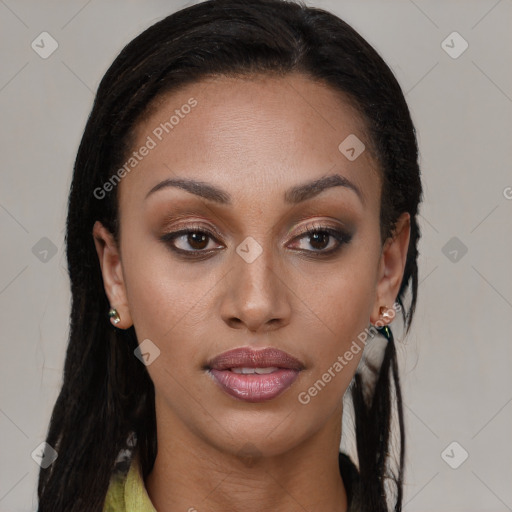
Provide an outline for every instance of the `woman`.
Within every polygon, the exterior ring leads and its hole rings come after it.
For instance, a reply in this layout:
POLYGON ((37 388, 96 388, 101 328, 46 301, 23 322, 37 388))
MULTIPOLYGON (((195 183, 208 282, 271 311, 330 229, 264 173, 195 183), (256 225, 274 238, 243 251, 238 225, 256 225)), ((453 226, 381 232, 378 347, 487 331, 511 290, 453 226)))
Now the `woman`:
POLYGON ((374 49, 346 23, 326 11, 283 0, 211 0, 186 8, 153 25, 125 47, 102 79, 76 158, 67 222, 67 253, 73 300, 63 385, 53 411, 47 441, 59 456, 39 477, 39 511, 144 510, 280 510, 401 511, 404 460, 404 432, 399 378, 393 337, 389 325, 399 309, 408 331, 416 302, 417 282, 418 206, 422 196, 415 132, 403 94, 391 71, 374 49), (339 451, 344 393, 350 387, 354 408, 357 462, 339 451), (384 340, 381 360, 375 364, 362 360, 364 345, 384 340), (391 442, 392 418, 397 416, 397 446, 391 442))

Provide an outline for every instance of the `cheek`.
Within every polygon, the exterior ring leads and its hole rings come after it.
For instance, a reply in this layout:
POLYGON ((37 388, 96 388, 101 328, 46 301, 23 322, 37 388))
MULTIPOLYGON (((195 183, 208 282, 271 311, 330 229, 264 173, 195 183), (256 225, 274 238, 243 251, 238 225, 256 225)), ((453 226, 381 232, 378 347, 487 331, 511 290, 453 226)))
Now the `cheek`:
POLYGON ((182 272, 172 272, 165 266, 152 265, 148 263, 139 269, 135 267, 132 272, 128 272, 128 303, 139 341, 149 338, 167 346, 175 340, 182 337, 188 332, 188 339, 193 339, 191 333, 196 333, 202 322, 206 322, 208 318, 206 305, 207 297, 206 291, 213 287, 214 281, 205 277, 192 279, 182 272))
POLYGON ((159 350, 158 356, 147 368, 158 394, 163 393, 175 407, 184 406, 182 414, 186 414, 186 406, 189 402, 182 399, 190 394, 197 395, 201 392, 192 378, 200 368, 200 361, 197 356, 198 349, 205 341, 204 331, 208 321, 208 311, 206 291, 213 286, 214 278, 208 287, 209 277, 192 276, 184 271, 180 264, 174 265, 174 260, 157 250, 141 254, 135 246, 130 261, 126 266, 125 277, 127 284, 128 302, 138 341, 149 339, 159 350), (183 393, 185 381, 187 392, 183 393))
POLYGON ((361 340, 366 338, 374 297, 376 281, 376 266, 375 259, 369 256, 375 252, 354 251, 354 254, 346 258, 338 268, 331 268, 322 275, 316 273, 296 283, 300 288, 300 296, 305 297, 300 332, 304 333, 304 341, 310 344, 308 351, 311 355, 311 370, 307 373, 300 389, 299 402, 305 405, 310 403, 310 412, 319 407, 326 407, 333 410, 338 406, 340 400, 352 379, 362 356, 365 345, 361 340))
POLYGON ((145 338, 165 340, 174 331, 178 331, 189 322, 198 322, 197 316, 203 314, 202 301, 208 291, 218 279, 215 272, 205 272, 204 264, 195 265, 190 263, 183 262, 172 256, 168 248, 152 234, 136 226, 122 238, 123 272, 130 311, 140 341, 145 338))
POLYGON ((368 324, 374 300, 376 285, 376 266, 373 258, 358 251, 353 251, 350 256, 342 259, 339 264, 320 270, 303 272, 295 284, 303 303, 301 307, 307 316, 317 320, 317 328, 326 336, 337 336, 341 340, 357 335, 360 329, 364 329, 368 324))
POLYGON ((124 264, 123 269, 127 290, 127 297, 131 315, 139 344, 148 338, 159 350, 158 356, 147 368, 158 394, 166 395, 169 403, 173 403, 173 408, 182 407, 181 415, 186 415, 189 394, 198 397, 203 391, 201 381, 195 378, 203 374, 202 367, 205 360, 204 353, 211 355, 215 339, 212 334, 220 325, 219 317, 215 318, 212 298, 215 294, 217 285, 222 284, 222 269, 179 261, 170 254, 168 249, 158 242, 149 240, 147 244, 140 244, 143 234, 138 237, 125 237, 126 251, 130 256, 124 264), (183 388, 185 381, 187 392, 183 388))

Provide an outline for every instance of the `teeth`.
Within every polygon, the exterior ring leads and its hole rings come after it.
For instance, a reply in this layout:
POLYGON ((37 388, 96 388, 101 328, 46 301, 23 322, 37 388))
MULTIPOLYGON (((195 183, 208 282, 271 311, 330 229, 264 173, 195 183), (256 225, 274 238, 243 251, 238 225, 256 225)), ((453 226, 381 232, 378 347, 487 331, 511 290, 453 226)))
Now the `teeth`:
POLYGON ((278 370, 279 369, 278 367, 256 368, 247 368, 243 367, 241 368, 231 368, 230 370, 235 373, 242 374, 268 374, 278 370))

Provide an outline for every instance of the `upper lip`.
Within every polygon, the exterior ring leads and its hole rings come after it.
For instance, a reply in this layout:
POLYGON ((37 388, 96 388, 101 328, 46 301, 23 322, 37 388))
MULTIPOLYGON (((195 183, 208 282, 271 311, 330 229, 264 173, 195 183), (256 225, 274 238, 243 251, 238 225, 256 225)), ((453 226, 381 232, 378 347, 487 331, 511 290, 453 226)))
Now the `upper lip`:
POLYGON ((256 350, 249 347, 240 347, 222 353, 209 361, 207 364, 208 369, 224 370, 232 368, 261 368, 274 367, 301 370, 305 367, 298 359, 283 351, 272 347, 256 350))

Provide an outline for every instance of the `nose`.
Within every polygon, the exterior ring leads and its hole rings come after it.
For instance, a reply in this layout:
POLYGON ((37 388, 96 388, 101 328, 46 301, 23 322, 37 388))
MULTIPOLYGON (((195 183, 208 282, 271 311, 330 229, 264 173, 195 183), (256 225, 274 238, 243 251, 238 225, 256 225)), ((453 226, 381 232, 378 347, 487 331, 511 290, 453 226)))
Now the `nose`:
MULTIPOLYGON (((245 257, 244 249, 248 247, 241 244, 238 251, 233 253, 232 266, 224 282, 224 286, 220 312, 223 319, 230 327, 238 329, 246 329, 252 332, 268 332, 281 328, 289 323, 291 310, 290 300, 290 288, 287 284, 285 273, 281 267, 275 267, 277 263, 270 250, 265 249, 254 259, 245 257)), ((249 250, 255 251, 254 242, 249 250)), ((259 252, 262 248, 258 243, 259 252)))

